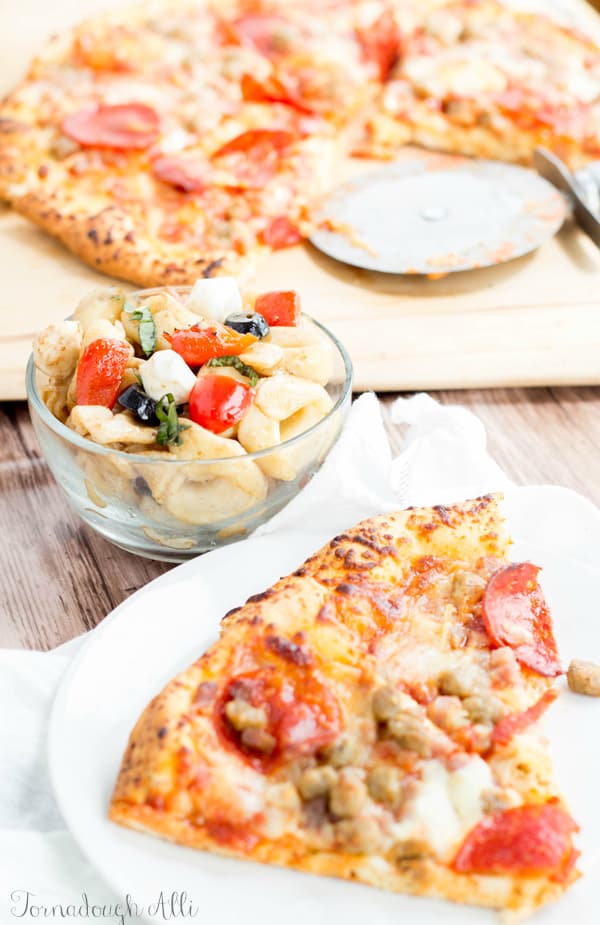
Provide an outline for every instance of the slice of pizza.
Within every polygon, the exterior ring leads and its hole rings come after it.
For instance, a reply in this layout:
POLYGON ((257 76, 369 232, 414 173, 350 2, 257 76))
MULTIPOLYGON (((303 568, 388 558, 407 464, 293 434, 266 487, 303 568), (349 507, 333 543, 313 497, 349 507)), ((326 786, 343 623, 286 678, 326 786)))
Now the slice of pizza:
POLYGON ((600 51, 597 41, 544 14, 519 11, 498 0, 451 0, 430 7, 416 27, 404 36, 400 60, 381 93, 380 102, 367 123, 363 150, 379 155, 392 154, 407 140, 452 153, 528 163, 536 146, 545 145, 575 168, 600 156, 600 51))
POLYGON ((572 836, 577 829, 554 782, 550 758, 537 722, 556 696, 552 681, 561 671, 551 620, 533 564, 508 562, 509 543, 496 495, 452 506, 412 509, 368 520, 334 539, 293 574, 225 615, 219 640, 148 705, 131 734, 110 807, 111 820, 192 847, 318 874, 336 876, 395 891, 526 912, 560 897, 577 876, 572 836))

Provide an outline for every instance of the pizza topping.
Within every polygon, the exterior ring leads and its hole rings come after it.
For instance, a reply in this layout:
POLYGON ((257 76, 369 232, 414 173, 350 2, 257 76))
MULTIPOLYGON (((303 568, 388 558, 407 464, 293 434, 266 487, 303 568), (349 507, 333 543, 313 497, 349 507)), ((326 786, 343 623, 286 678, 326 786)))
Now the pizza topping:
POLYGON ((428 705, 427 712, 430 719, 439 727, 450 734, 464 727, 468 722, 468 716, 460 699, 455 696, 442 695, 437 697, 428 705))
POLYGON ((172 350, 158 350, 140 368, 140 375, 144 389, 147 395, 155 401, 159 401, 167 393, 172 394, 176 405, 181 405, 188 401, 188 397, 196 382, 196 377, 179 353, 172 350))
POLYGON ((242 731, 248 728, 265 728, 267 724, 267 715, 264 707, 254 707, 247 701, 241 698, 235 698, 226 703, 224 710, 226 716, 231 725, 238 731, 242 731))
POLYGON ((175 331, 171 334, 165 333, 165 337, 169 342, 176 353, 180 355, 189 366, 198 367, 203 365, 215 357, 240 355, 258 339, 250 334, 240 334, 230 328, 218 323, 205 326, 195 325, 191 327, 175 331))
POLYGON ((498 722, 492 733, 492 744, 499 746, 507 745, 513 737, 537 721, 558 696, 558 691, 553 688, 544 693, 536 703, 524 711, 507 715, 498 722))
POLYGON ((170 185, 181 191, 189 193, 204 191, 207 187, 207 168, 205 164, 189 156, 177 155, 165 155, 154 160, 152 164, 152 170, 155 177, 161 181, 170 185))
POLYGON ((334 825, 334 837, 337 845, 346 852, 357 855, 364 854, 373 854, 380 850, 382 839, 382 835, 376 820, 370 817, 355 817, 342 819, 334 825))
POLYGON ((493 687, 500 688, 507 688, 519 684, 521 677, 521 669, 513 651, 509 645, 490 651, 489 664, 489 675, 493 687))
POLYGON ((212 278, 203 278, 196 281, 186 301, 186 308, 200 316, 220 322, 224 322, 228 315, 241 312, 243 307, 241 294, 235 277, 221 276, 212 278))
POLYGON ((243 188, 260 189, 274 177, 279 169, 282 159, 289 150, 295 139, 294 134, 285 130, 273 129, 251 129, 235 137, 220 147, 212 156, 214 162, 232 173, 231 181, 224 179, 223 185, 243 188))
POLYGON ((572 834, 578 830, 578 826, 565 810, 553 801, 542 805, 516 807, 493 815, 484 819, 470 832, 457 854, 453 864, 455 870, 461 873, 501 874, 506 873, 531 874, 559 874, 572 855, 572 834))
POLYGON ((406 838, 395 843, 392 854, 395 863, 402 864, 402 862, 418 860, 431 856, 431 850, 425 840, 417 838, 406 838))
POLYGON ((269 326, 264 316, 256 312, 237 312, 227 316, 225 320, 225 325, 242 334, 250 334, 259 339, 266 337, 269 333, 269 326))
POLYGON ((263 229, 260 235, 261 242, 275 250, 283 249, 297 244, 302 241, 303 236, 294 224, 285 216, 278 216, 270 221, 268 225, 263 229))
POLYGON ((262 728, 252 727, 248 727, 242 731, 241 738, 241 743, 251 751, 261 753, 267 756, 273 753, 277 743, 276 738, 262 728))
POLYGON ((600 666, 590 661, 573 659, 568 667, 567 678, 569 689, 573 692, 590 696, 600 697, 600 666))
POLYGON ((469 662, 465 662, 458 667, 445 669, 438 675, 438 687, 443 694, 465 698, 480 691, 486 684, 485 672, 475 664, 469 662))
POLYGON ((246 154, 255 159, 266 158, 273 152, 279 155, 285 151, 294 141, 294 135, 288 131, 276 129, 252 129, 234 137, 219 148, 212 155, 214 159, 221 158, 231 154, 246 154))
POLYGON ((239 422, 252 402, 254 393, 251 387, 228 376, 212 375, 200 376, 189 394, 189 414, 192 421, 216 434, 222 433, 239 422))
POLYGON ((351 764, 357 759, 359 750, 358 743, 356 738, 347 734, 343 734, 330 744, 320 750, 319 756, 327 761, 333 768, 340 768, 351 764))
POLYGON ((309 768, 303 771, 298 782, 298 789, 302 798, 306 801, 328 796, 334 783, 337 781, 337 774, 333 767, 327 765, 319 767, 309 768))
POLYGON ((335 699, 314 674, 305 672, 301 667, 288 666, 286 674, 270 666, 237 677, 228 684, 216 708, 217 727, 227 741, 235 745, 257 769, 264 770, 269 767, 268 760, 274 760, 312 754, 334 740, 339 733, 340 717, 339 708, 335 699), (248 737, 243 738, 230 722, 227 713, 227 703, 233 699, 243 699, 252 706, 266 711, 267 723, 263 730, 274 739, 275 743, 268 753, 256 747, 248 737))
POLYGON ((292 327, 297 325, 300 319, 301 310, 299 294, 295 291, 274 291, 260 294, 255 301, 255 311, 262 315, 271 327, 279 326, 292 327))
POLYGON ((423 724, 422 718, 408 711, 402 711, 387 722, 387 730, 392 739, 397 742, 400 747, 409 751, 413 751, 423 758, 431 757, 432 751, 430 738, 427 727, 423 724))
POLYGON ((487 693, 481 693, 467 697, 463 700, 462 704, 470 720, 475 723, 481 723, 485 725, 493 725, 501 719, 505 712, 505 708, 502 702, 491 694, 487 693))
POLYGON ((339 818, 355 817, 359 814, 365 805, 368 796, 366 787, 360 771, 355 768, 343 768, 337 776, 331 787, 329 799, 329 806, 332 813, 339 818))
POLYGON ((379 79, 384 82, 388 79, 402 52, 402 33, 392 11, 388 9, 383 12, 370 26, 357 30, 357 36, 361 47, 364 60, 376 67, 379 79))
POLYGON ((122 379, 131 355, 131 348, 126 341, 108 338, 100 338, 89 343, 82 352, 76 371, 76 392, 78 405, 87 405, 102 406, 112 409, 117 399, 122 379))
POLYGON ((225 25, 226 32, 232 39, 240 44, 251 47, 266 57, 271 57, 287 50, 289 46, 290 39, 287 35, 288 25, 284 17, 273 14, 252 13, 240 17, 225 25))
POLYGON ((538 579, 539 568, 531 563, 513 563, 496 571, 488 582, 483 601, 483 618, 488 633, 493 643, 498 646, 511 646, 518 661, 542 675, 553 677, 562 672, 550 615, 538 579))
POLYGON ((392 686, 387 685, 378 688, 374 691, 371 702, 371 708, 375 719, 379 722, 386 722, 394 717, 397 713, 401 711, 403 702, 401 692, 392 686))
POLYGON ((124 150, 144 149, 150 146, 158 137, 160 120, 155 110, 143 103, 128 103, 116 105, 103 105, 73 112, 66 116, 62 124, 62 131, 70 138, 85 147, 111 148, 124 150))
POLYGON ((403 800, 401 820, 393 826, 392 833, 396 842, 403 842, 409 839, 422 840, 428 847, 428 853, 433 853, 445 861, 453 856, 467 833, 482 817, 482 794, 494 785, 488 764, 478 756, 470 756, 456 770, 450 770, 440 760, 430 760, 423 763, 420 769, 420 779, 413 780, 403 800))
POLYGON ((248 101, 278 103, 292 107, 298 111, 307 115, 313 115, 313 110, 302 100, 299 87, 293 85, 289 75, 277 76, 272 74, 263 81, 259 81, 250 74, 244 74, 241 81, 241 89, 243 98, 248 101))
POLYGON ((393 807, 397 807, 401 801, 402 795, 402 775, 399 769, 395 767, 386 765, 381 765, 373 768, 368 774, 367 779, 367 786, 370 796, 377 802, 387 804, 393 807))

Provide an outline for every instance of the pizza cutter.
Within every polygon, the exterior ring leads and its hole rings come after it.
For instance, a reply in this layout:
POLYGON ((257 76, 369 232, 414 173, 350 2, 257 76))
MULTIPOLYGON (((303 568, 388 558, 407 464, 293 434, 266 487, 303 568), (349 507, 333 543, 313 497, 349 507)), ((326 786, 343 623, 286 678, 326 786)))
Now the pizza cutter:
POLYGON ((317 228, 310 238, 312 244, 327 255, 352 266, 389 273, 435 276, 494 265, 516 258, 537 248, 560 229, 568 210, 568 205, 562 193, 532 170, 496 161, 449 156, 425 151, 417 151, 395 162, 345 182, 326 197, 317 213, 317 228))
POLYGON ((600 247, 600 162, 596 161, 581 170, 572 173, 567 166, 557 155, 542 147, 538 147, 534 153, 534 165, 540 174, 553 184, 556 188, 562 190, 571 200, 574 217, 580 226, 597 246, 600 247))

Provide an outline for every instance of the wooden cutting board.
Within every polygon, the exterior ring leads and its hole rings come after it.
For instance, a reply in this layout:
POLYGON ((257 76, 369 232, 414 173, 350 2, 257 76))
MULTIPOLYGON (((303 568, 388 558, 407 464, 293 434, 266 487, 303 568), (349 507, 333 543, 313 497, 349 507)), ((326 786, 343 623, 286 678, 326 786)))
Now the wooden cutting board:
MULTIPOLYGON (((297 288, 301 291, 304 309, 328 325, 347 346, 355 366, 356 388, 389 390, 600 383, 600 251, 569 220, 559 235, 531 255, 497 267, 432 280, 386 276, 339 265, 306 245, 273 255, 261 265, 256 285, 260 288, 297 288)), ((0 399, 24 398, 24 370, 34 333, 50 322, 67 316, 90 287, 107 285, 111 280, 89 269, 48 236, 6 208, 0 207, 0 399)), ((0 65, 0 92, 6 91, 20 78, 28 60, 47 35, 84 16, 120 3, 115 0, 87 0, 84 9, 78 0, 57 0, 40 14, 40 0, 23 0, 0 6, 0 34, 11 37, 4 45, 0 65)), ((552 0, 561 13, 597 30, 591 11, 579 0, 552 0)))

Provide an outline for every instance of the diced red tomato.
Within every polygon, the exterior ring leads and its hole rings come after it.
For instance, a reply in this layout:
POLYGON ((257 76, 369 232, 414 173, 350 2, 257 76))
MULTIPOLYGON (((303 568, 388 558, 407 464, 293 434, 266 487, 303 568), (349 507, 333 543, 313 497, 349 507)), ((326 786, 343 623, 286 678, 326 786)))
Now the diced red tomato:
POLYGON ((62 132, 84 147, 94 147, 124 149, 144 149, 150 146, 158 137, 160 121, 157 112, 148 105, 140 103, 129 103, 114 105, 102 105, 73 112, 65 117, 62 124, 62 132))
POLYGON ((515 735, 519 733, 538 720, 552 703, 557 699, 559 692, 555 689, 549 689, 533 705, 524 711, 507 715, 501 719, 492 731, 492 741, 493 745, 503 746, 508 744, 515 735))
POLYGON ((155 159, 152 164, 152 170, 156 178, 184 192, 201 192, 207 188, 207 165, 189 156, 175 155, 165 155, 155 159))
POLYGON ((266 770, 279 760, 301 755, 309 755, 334 741, 341 731, 341 711, 334 696, 313 672, 307 672, 300 667, 273 663, 238 676, 230 681, 216 707, 215 717, 217 728, 225 740, 243 754, 252 765, 261 770, 266 770), (266 731, 275 741, 273 750, 269 753, 263 753, 246 746, 227 720, 224 711, 225 704, 233 698, 241 698, 255 707, 262 707, 267 713, 267 724, 266 731))
POLYGON ((131 353, 128 343, 117 339, 103 338, 92 341, 84 350, 79 361, 76 374, 76 396, 78 405, 101 405, 112 409, 118 396, 121 382, 131 353))
POLYGON ((199 377, 189 396, 189 413, 191 420, 214 433, 219 434, 236 424, 243 416, 253 399, 254 390, 246 384, 227 376, 213 374, 199 377))
POLYGON ((270 326, 297 326, 301 311, 299 294, 295 291, 272 291, 260 295, 256 298, 254 310, 264 316, 270 326))
POLYGON ((257 102, 268 102, 279 103, 290 106, 299 111, 308 115, 313 115, 313 110, 306 105, 288 81, 284 84, 284 81, 273 74, 263 81, 259 81, 250 74, 243 74, 241 81, 241 87, 242 95, 245 100, 257 102))
POLYGON ((267 58, 277 54, 284 49, 280 37, 282 28, 287 24, 284 18, 276 15, 262 14, 257 13, 242 16, 225 25, 227 37, 238 44, 251 47, 267 58))
POLYGON ((200 367, 215 357, 239 355, 258 339, 252 334, 242 334, 224 325, 215 322, 209 326, 203 327, 196 325, 185 329, 177 330, 171 334, 165 332, 165 337, 170 343, 173 350, 180 354, 190 367, 200 367))
POLYGON ((388 9, 383 12, 370 26, 357 30, 357 36, 362 48, 363 59, 367 62, 372 63, 377 67, 379 79, 383 82, 387 80, 395 64, 401 55, 403 37, 399 26, 392 11, 388 9))
POLYGON ((294 226, 286 216, 278 216, 270 221, 266 228, 261 232, 260 237, 261 242, 276 250, 296 245, 302 241, 302 235, 295 225, 294 226))
POLYGON ((497 646, 510 646, 519 662, 543 675, 552 677, 562 673, 556 642, 554 637, 551 617, 538 580, 539 567, 527 562, 511 564, 496 571, 489 580, 484 593, 482 612, 485 627, 493 643, 497 646))
POLYGON ((550 874, 559 880, 566 867, 574 863, 574 852, 571 835, 579 829, 570 815, 554 801, 539 805, 527 805, 513 808, 488 816, 468 834, 453 863, 454 870, 463 873, 499 874, 514 872, 521 874, 550 874))

